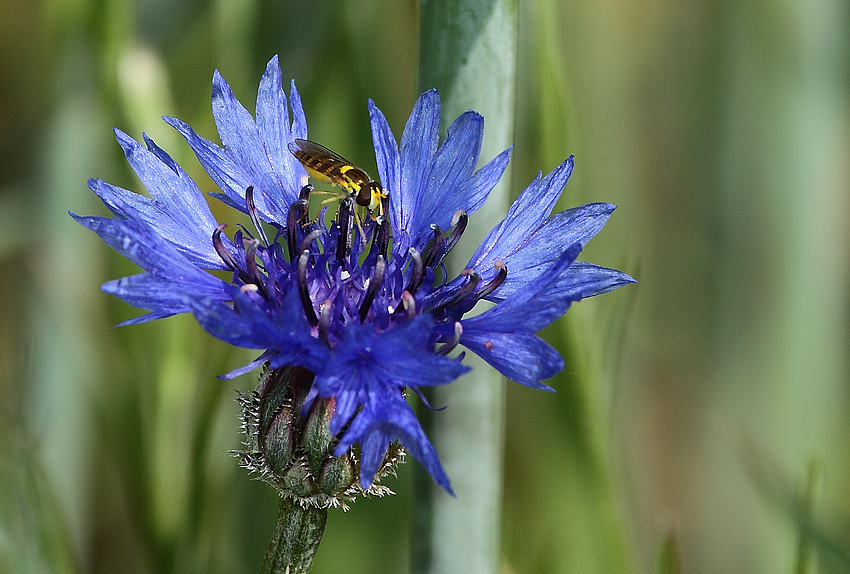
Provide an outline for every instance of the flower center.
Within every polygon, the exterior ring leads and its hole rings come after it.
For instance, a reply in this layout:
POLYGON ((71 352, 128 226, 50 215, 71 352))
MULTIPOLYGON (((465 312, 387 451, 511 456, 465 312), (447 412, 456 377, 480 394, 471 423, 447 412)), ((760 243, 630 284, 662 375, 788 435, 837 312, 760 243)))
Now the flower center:
POLYGON ((306 184, 288 210, 286 224, 270 242, 255 204, 253 186, 245 190, 247 210, 256 230, 256 238, 240 228, 234 237, 235 252, 226 246, 221 235, 225 225, 218 226, 212 237, 216 251, 234 275, 234 280, 244 292, 247 288, 272 317, 276 315, 286 296, 294 289, 314 334, 332 347, 340 341, 348 324, 369 322, 380 332, 423 313, 430 313, 437 323, 445 323, 447 328, 438 330, 439 353, 446 354, 458 344, 461 335, 459 319, 503 283, 507 274, 506 266, 498 261, 496 277, 482 286, 478 272, 466 268, 455 280, 449 281, 444 259, 461 238, 468 224, 468 215, 460 209, 453 218, 451 231, 447 233, 435 225, 430 226, 434 234, 422 253, 412 247, 405 253, 392 253, 388 196, 382 197, 381 216, 366 218, 362 225, 356 225, 356 199, 351 196, 340 199, 335 217, 328 227, 324 222, 325 207, 316 219, 309 219, 308 207, 312 186, 306 184))

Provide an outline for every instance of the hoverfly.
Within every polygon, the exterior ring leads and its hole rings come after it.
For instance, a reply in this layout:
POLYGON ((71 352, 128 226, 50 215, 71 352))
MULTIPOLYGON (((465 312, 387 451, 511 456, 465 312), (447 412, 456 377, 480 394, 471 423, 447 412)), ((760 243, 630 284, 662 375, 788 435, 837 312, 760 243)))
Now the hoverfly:
MULTIPOLYGON (((367 173, 338 154, 319 144, 309 140, 301 139, 296 139, 288 144, 289 150, 299 161, 310 175, 320 181, 340 187, 344 194, 354 199, 357 205, 367 209, 371 212, 377 209, 382 216, 383 210, 382 200, 386 198, 387 194, 378 182, 374 181, 367 173)), ((334 195, 341 199, 341 194, 332 192, 313 192, 334 195)), ((326 200, 323 204, 334 199, 326 200)))

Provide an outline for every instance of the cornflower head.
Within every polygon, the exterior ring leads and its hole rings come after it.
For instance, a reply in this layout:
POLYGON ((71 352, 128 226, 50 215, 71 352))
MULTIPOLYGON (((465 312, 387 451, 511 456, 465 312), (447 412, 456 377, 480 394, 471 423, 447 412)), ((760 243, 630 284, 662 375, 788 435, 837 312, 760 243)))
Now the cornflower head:
POLYGON ((195 181, 145 134, 144 146, 116 128, 116 138, 150 198, 91 178, 89 186, 114 214, 113 218, 71 216, 141 268, 142 273, 107 282, 102 289, 149 313, 123 323, 132 324, 190 312, 205 330, 231 345, 262 350, 255 361, 222 377, 230 378, 266 365, 256 390, 241 397, 247 449, 238 452, 241 462, 301 505, 340 506, 359 492, 382 494, 387 491, 377 483, 407 451, 451 494, 450 482, 405 396, 424 387, 449 384, 469 369, 452 352, 458 345, 471 350, 511 380, 536 388, 552 391, 543 381, 563 369, 563 358, 535 333, 565 312, 573 301, 606 292, 635 280, 624 273, 575 260, 584 245, 603 227, 615 206, 598 202, 550 215, 573 169, 572 156, 545 176, 538 174, 513 204, 506 217, 492 229, 458 277, 450 278, 443 260, 462 237, 470 216, 482 205, 508 165, 510 149, 477 170, 485 121, 474 110, 463 113, 449 126, 444 142, 439 143, 440 97, 434 89, 419 96, 398 145, 384 116, 370 99, 369 112, 382 194, 378 211, 359 218, 355 193, 343 193, 332 221, 307 215, 312 188, 307 182, 307 172, 291 150, 294 141, 307 139, 306 119, 294 82, 287 100, 276 56, 270 61, 260 82, 255 118, 240 104, 218 71, 213 78, 212 107, 222 146, 203 138, 182 120, 163 118, 183 136, 221 192, 209 194, 249 216, 254 225, 228 236, 213 216, 195 181), (473 317, 465 316, 482 298, 496 305, 473 317), (209 271, 229 272, 227 281, 209 271))

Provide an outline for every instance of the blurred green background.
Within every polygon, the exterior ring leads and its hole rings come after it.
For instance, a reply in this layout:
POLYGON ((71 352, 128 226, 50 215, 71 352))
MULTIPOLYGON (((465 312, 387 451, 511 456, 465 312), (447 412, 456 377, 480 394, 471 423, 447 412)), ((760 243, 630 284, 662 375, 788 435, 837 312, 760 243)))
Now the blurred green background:
MULTIPOLYGON (((544 333, 568 359, 553 396, 511 384, 508 388, 502 570, 506 573, 758 573, 850 572, 850 381, 848 377, 850 268, 850 6, 837 0, 595 2, 522 0, 512 193, 574 153, 577 167, 559 207, 609 200, 620 207, 582 258, 632 273, 641 283, 580 303, 544 333)), ((413 0, 372 0, 289 3, 264 0, 3 0, 0 6, 0 524, 0 573, 250 573, 258 570, 277 513, 276 494, 238 468, 227 450, 239 446, 234 389, 253 388, 254 375, 225 383, 214 378, 251 358, 209 337, 186 316, 118 330, 111 326, 140 313, 98 290, 100 283, 135 271, 66 213, 106 214, 85 183, 90 176, 141 191, 110 131, 115 125, 138 139, 145 130, 208 190, 214 189, 185 144, 158 116, 175 115, 216 140, 209 99, 212 71, 218 68, 250 110, 265 63, 279 53, 284 78, 296 78, 314 138, 375 173, 365 101, 371 96, 399 135, 416 96, 417 6, 413 0)), ((411 499, 409 464, 390 485, 399 496, 357 502, 349 513, 333 512, 313 572, 394 573, 407 570, 411 499)))

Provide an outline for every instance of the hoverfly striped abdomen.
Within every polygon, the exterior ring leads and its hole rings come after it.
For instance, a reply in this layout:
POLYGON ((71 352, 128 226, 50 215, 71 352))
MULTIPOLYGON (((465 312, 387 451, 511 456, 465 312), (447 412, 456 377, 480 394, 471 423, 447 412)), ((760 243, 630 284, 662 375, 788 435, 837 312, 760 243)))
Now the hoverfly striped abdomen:
POLYGON ((379 183, 373 180, 367 173, 338 154, 319 144, 308 140, 296 139, 289 144, 289 150, 299 161, 311 176, 323 182, 338 186, 355 199, 357 204, 370 210, 379 209, 381 200, 386 195, 379 183))

